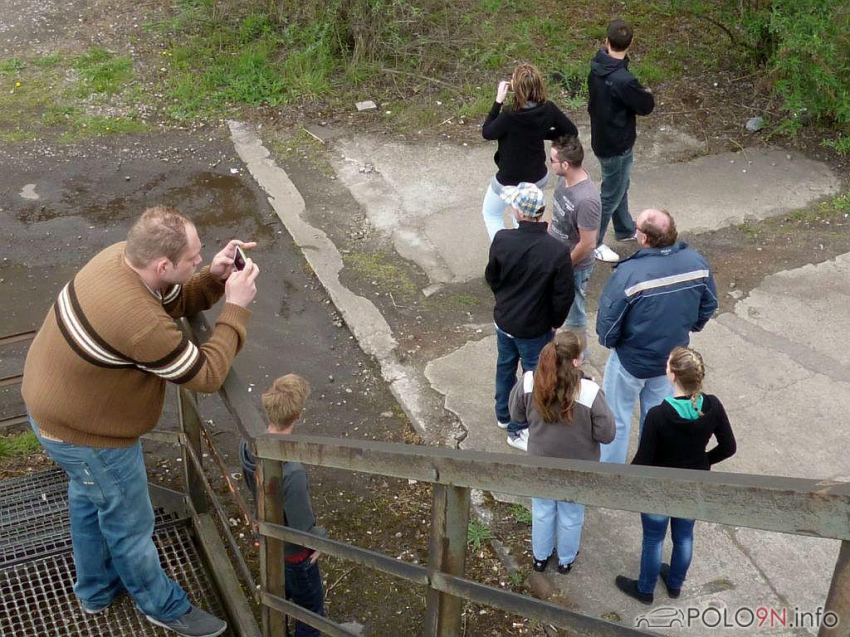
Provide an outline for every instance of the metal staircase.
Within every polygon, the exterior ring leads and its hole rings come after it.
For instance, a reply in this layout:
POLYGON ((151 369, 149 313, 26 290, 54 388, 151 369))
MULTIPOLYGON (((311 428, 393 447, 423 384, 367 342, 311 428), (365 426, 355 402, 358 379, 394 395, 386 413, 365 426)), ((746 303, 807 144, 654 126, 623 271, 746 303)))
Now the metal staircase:
MULTIPOLYGON (((94 615, 85 614, 73 593, 75 571, 71 544, 67 497, 67 476, 60 468, 0 481, 0 637, 58 637, 165 636, 171 634, 152 624, 137 610, 129 597, 125 597, 102 613, 94 615)), ((191 520, 160 507, 156 509, 154 538, 165 571, 186 590, 192 602, 221 617, 225 616, 219 596, 196 546, 191 520)))

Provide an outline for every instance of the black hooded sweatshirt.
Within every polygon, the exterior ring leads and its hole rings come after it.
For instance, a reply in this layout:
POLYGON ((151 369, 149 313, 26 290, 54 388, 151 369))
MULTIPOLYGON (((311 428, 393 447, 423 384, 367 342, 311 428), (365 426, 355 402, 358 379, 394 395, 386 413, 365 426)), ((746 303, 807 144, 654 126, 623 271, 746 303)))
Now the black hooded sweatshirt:
POLYGON ((666 400, 648 411, 637 451, 631 464, 686 469, 705 470, 735 454, 737 447, 735 438, 724 408, 715 395, 703 394, 702 416, 692 419, 683 418, 672 405, 666 400), (718 444, 710 450, 706 448, 713 436, 718 444))
POLYGON ((589 95, 588 106, 591 122, 591 140, 594 153, 597 157, 606 158, 621 155, 633 147, 636 137, 636 115, 649 115, 654 108, 654 98, 651 92, 642 86, 628 69, 628 57, 621 60, 610 56, 606 49, 600 49, 591 62, 591 69, 588 79, 588 87, 589 95))
POLYGON ((578 131, 574 123, 553 103, 547 100, 541 104, 516 111, 510 108, 502 111, 502 105, 495 101, 482 127, 483 138, 489 140, 498 140, 498 147, 493 159, 498 167, 496 178, 501 185, 516 185, 522 182, 536 183, 546 175, 548 168, 544 144, 544 140, 552 140, 564 135, 578 136, 578 131))

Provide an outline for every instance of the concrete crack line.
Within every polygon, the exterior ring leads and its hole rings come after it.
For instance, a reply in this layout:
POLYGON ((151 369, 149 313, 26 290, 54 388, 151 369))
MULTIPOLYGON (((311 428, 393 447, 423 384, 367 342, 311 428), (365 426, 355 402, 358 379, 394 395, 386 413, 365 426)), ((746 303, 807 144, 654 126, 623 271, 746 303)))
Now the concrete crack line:
POLYGON ((376 306, 370 300, 355 294, 340 282, 339 274, 344 266, 342 256, 325 232, 308 224, 302 216, 307 208, 303 198, 284 170, 276 164, 251 126, 240 121, 228 121, 235 150, 256 182, 268 195, 270 204, 328 294, 364 352, 374 358, 380 366, 382 377, 420 435, 426 438, 427 428, 425 424, 440 417, 428 414, 430 384, 421 380, 422 374, 414 368, 399 362, 396 342, 389 325, 376 306))
POLYGON ((768 331, 761 327, 743 319, 732 313, 723 313, 716 318, 717 322, 723 325, 747 341, 768 350, 776 351, 787 356, 810 372, 827 376, 839 382, 850 383, 850 368, 842 363, 831 357, 781 335, 768 331))

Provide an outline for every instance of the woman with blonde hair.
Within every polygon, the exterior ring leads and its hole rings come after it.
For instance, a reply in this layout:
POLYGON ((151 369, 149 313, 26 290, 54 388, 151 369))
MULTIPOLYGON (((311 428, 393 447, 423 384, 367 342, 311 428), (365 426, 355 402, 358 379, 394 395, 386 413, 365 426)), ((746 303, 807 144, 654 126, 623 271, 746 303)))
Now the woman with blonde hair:
MULTIPOLYGON (((611 443, 615 434, 614 418, 598 385, 584 376, 580 369, 585 345, 583 337, 573 331, 559 332, 541 351, 536 371, 525 373, 521 382, 514 387, 510 399, 511 418, 518 423, 529 423, 528 453, 534 456, 599 461, 601 443, 611 443)), ((534 571, 545 571, 557 543, 558 572, 562 574, 569 572, 579 551, 584 515, 584 504, 532 497, 532 546, 534 571)))
POLYGON ((578 136, 578 130, 572 121, 553 103, 547 100, 546 91, 541 74, 537 68, 529 64, 519 64, 514 70, 511 80, 499 82, 495 101, 483 124, 482 133, 485 140, 497 140, 498 146, 494 158, 498 171, 491 181, 483 203, 483 216, 491 243, 497 231, 504 228, 503 215, 506 204, 500 197, 503 186, 515 186, 522 182, 535 183, 541 190, 549 180, 544 140, 553 140, 563 135, 578 136), (510 91, 514 93, 511 107, 502 110, 505 99, 510 91))
MULTIPOLYGON (((736 451, 736 441, 725 410, 717 397, 703 393, 702 386, 705 375, 705 366, 701 355, 693 349, 686 347, 676 347, 668 358, 666 374, 674 389, 674 395, 666 399, 647 413, 638 448, 631 464, 699 470, 710 470, 711 466, 731 457, 736 451), (708 444, 713 436, 718 444, 708 451, 708 444)), ((645 604, 652 604, 659 574, 671 598, 678 598, 692 558, 694 520, 684 519, 649 513, 641 513, 643 536, 640 575, 638 581, 621 575, 616 577, 615 584, 624 593, 645 604), (673 545, 670 564, 662 564, 663 545, 669 521, 673 545)))

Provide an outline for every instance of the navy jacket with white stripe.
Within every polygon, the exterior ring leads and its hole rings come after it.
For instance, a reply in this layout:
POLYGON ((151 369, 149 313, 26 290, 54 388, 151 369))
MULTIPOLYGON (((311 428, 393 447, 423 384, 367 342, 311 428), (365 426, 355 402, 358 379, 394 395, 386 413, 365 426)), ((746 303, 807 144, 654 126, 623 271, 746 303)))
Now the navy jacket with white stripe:
POLYGON ((718 306, 715 282, 705 258, 682 241, 666 248, 643 248, 632 256, 618 263, 614 272, 607 282, 600 298, 596 329, 601 345, 616 350, 623 367, 636 378, 649 378, 665 375, 666 360, 674 347, 688 345, 690 332, 700 331, 711 317, 718 306))

